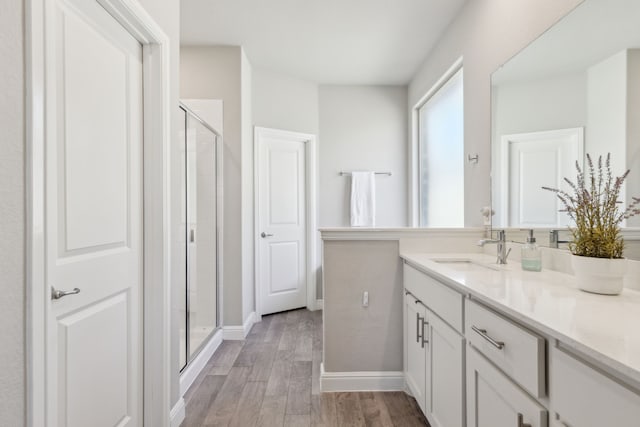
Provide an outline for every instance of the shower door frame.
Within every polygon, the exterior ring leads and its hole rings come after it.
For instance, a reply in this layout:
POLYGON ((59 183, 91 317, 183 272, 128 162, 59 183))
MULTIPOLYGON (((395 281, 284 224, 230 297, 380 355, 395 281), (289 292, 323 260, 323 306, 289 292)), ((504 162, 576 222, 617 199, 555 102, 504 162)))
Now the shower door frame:
POLYGON ((178 106, 185 114, 184 127, 185 161, 185 198, 188 190, 187 179, 188 156, 186 148, 188 133, 187 119, 191 117, 215 135, 215 151, 216 157, 215 161, 216 175, 216 232, 216 291, 216 324, 214 328, 203 341, 191 356, 190 351, 190 322, 189 309, 190 305, 189 252, 189 245, 188 208, 188 203, 185 199, 185 297, 186 301, 185 312, 185 335, 186 353, 184 366, 180 366, 179 371, 182 375, 207 345, 215 334, 223 328, 219 321, 223 318, 222 309, 223 305, 221 299, 223 294, 221 290, 222 284, 222 268, 223 210, 223 187, 222 156, 223 152, 222 135, 193 111, 187 105, 180 101, 178 106))

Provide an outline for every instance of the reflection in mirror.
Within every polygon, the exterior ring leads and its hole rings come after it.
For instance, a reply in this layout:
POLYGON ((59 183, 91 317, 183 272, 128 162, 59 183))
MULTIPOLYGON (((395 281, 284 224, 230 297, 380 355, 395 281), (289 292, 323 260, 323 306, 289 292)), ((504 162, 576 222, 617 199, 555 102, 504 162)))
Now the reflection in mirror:
MULTIPOLYGON (((632 171, 622 192, 624 200, 640 193, 640 24, 640 0, 587 0, 562 20, 505 64, 492 75, 492 202, 495 212, 493 227, 534 228, 562 228, 570 225, 567 216, 560 212, 555 196, 540 187, 566 188, 563 178, 575 179, 575 161, 583 164, 585 152, 595 157, 611 153, 613 174, 619 177, 628 168, 632 171)), ((640 227, 640 219, 637 215, 622 226, 640 227)))

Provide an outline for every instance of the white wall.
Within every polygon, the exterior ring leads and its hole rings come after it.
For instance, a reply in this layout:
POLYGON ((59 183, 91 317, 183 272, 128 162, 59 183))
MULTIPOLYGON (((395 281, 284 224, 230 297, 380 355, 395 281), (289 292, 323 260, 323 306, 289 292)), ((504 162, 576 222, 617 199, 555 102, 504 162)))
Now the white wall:
POLYGON ((2 149, 0 153, 0 220, 1 226, 0 241, 0 333, 2 340, 0 351, 0 425, 13 426, 20 426, 24 424, 25 399, 25 354, 24 350, 25 338, 25 252, 24 155, 25 144, 24 83, 24 72, 23 1, 4 2, 0 8, 0 55, 3 64, 0 68, 0 129, 2 129, 2 149))
POLYGON ((377 176, 376 181, 376 226, 389 227, 406 225, 407 209, 406 161, 407 133, 407 92, 405 86, 320 86, 319 95, 320 138, 319 149, 319 227, 349 226, 350 177, 337 174, 341 171, 368 170, 386 172, 392 172, 392 176, 377 176))
POLYGON ((255 126, 286 130, 317 135, 319 133, 318 88, 317 84, 258 68, 253 68, 253 121, 255 126))
MULTIPOLYGON (((522 0, 515 2, 511 0, 475 0, 467 3, 428 56, 409 86, 408 104, 411 111, 416 104, 460 56, 464 57, 465 127, 465 153, 479 154, 480 162, 476 165, 465 163, 465 226, 482 226, 482 217, 479 212, 480 208, 490 203, 490 140, 491 136, 490 105, 490 74, 583 0, 522 0)), ((412 191, 413 184, 411 180, 408 189, 412 191)))
POLYGON ((224 152, 223 166, 224 178, 223 212, 224 232, 223 252, 224 263, 222 284, 223 296, 223 325, 230 326, 243 325, 244 315, 252 310, 253 295, 244 295, 244 291, 253 293, 253 283, 250 288, 245 280, 253 280, 252 266, 244 263, 253 261, 253 254, 247 255, 249 250, 247 241, 252 237, 253 213, 247 209, 253 203, 245 199, 253 178, 249 180, 245 168, 253 169, 252 161, 248 164, 243 163, 251 159, 252 140, 246 136, 249 129, 250 119, 246 101, 251 99, 251 89, 247 85, 251 79, 250 69, 240 46, 220 46, 198 47, 183 46, 181 50, 180 89, 181 97, 194 99, 203 98, 219 99, 223 100, 224 152), (246 223, 250 217, 251 229, 246 223))
POLYGON ((587 71, 588 78, 587 117, 587 123, 585 135, 585 153, 589 153, 593 159, 597 160, 598 156, 611 153, 611 163, 614 176, 620 176, 626 168, 627 116, 627 50, 618 53, 590 67, 587 71))
POLYGON ((492 89, 492 99, 494 107, 492 112, 493 128, 493 141, 499 141, 501 136, 511 134, 523 133, 579 127, 585 126, 587 119, 587 80, 585 72, 568 75, 558 76, 554 78, 521 83, 505 83, 492 89))

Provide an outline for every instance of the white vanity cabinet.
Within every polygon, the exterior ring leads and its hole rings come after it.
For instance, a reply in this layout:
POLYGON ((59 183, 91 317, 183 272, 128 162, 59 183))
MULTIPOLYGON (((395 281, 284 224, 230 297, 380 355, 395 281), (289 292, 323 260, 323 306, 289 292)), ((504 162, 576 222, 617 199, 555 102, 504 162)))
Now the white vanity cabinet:
POLYGON ((463 296, 405 263, 404 268, 405 302, 405 375, 407 386, 428 419, 432 427, 461 427, 465 426, 464 395, 464 338, 462 334, 462 312, 463 296), (456 325, 461 329, 455 329, 452 325, 456 325))
POLYGON ((559 316, 546 313, 556 309, 569 309, 565 301, 547 300, 559 288, 565 299, 570 300, 590 313, 597 307, 610 313, 622 311, 621 319, 639 321, 640 297, 632 291, 616 300, 595 297, 570 288, 560 288, 566 278, 548 273, 545 280, 532 280, 524 273, 513 269, 490 276, 496 281, 502 280, 506 293, 494 299, 495 290, 484 283, 487 274, 451 275, 442 267, 419 256, 407 256, 403 267, 405 295, 405 376, 408 389, 415 397, 432 427, 640 427, 640 387, 636 367, 639 342, 630 328, 623 333, 612 330, 610 336, 596 328, 597 335, 589 334, 593 327, 592 319, 574 318, 579 334, 592 342, 613 345, 619 367, 602 360, 606 353, 571 336, 567 337, 553 326, 559 316), (539 287, 541 297, 533 315, 540 317, 534 321, 531 317, 529 305, 522 306, 523 296, 529 296, 531 286, 539 287))

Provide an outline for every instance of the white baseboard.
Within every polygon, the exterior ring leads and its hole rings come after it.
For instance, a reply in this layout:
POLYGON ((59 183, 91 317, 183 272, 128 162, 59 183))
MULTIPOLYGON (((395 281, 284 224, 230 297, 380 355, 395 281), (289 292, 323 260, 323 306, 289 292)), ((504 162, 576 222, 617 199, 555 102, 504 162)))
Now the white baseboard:
POLYGON ((316 301, 315 310, 323 310, 323 299, 317 299, 316 301))
POLYGON ((195 380, 202 371, 211 357, 223 341, 223 331, 217 330, 205 346, 191 362, 184 371, 180 374, 180 396, 184 396, 186 392, 191 386, 195 380))
POLYGON ((321 364, 320 386, 321 392, 358 391, 403 391, 405 388, 405 381, 403 372, 399 371, 382 371, 378 372, 374 371, 356 372, 324 372, 324 364, 321 364))
POLYGON ((247 317, 244 322, 243 326, 223 326, 223 340, 244 340, 250 331, 252 326, 257 320, 257 316, 255 312, 251 312, 247 317))
POLYGON ((170 427, 179 427, 184 420, 186 415, 185 408, 185 400, 181 397, 171 410, 170 413, 170 427))

